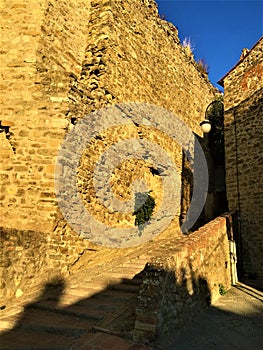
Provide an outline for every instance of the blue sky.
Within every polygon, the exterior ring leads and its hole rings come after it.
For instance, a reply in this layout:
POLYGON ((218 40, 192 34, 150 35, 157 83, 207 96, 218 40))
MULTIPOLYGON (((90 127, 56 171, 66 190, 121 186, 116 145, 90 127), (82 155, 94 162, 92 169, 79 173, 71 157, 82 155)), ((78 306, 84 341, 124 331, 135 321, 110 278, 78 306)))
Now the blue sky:
POLYGON ((263 0, 233 0, 229 1, 223 0, 205 0, 201 1, 197 0, 156 0, 159 10, 160 15, 172 23, 178 28, 181 41, 188 36, 194 46, 194 52, 195 59, 204 59, 207 63, 209 67, 209 78, 214 85, 222 89, 217 83, 238 61, 243 48, 251 48, 263 34, 263 0))

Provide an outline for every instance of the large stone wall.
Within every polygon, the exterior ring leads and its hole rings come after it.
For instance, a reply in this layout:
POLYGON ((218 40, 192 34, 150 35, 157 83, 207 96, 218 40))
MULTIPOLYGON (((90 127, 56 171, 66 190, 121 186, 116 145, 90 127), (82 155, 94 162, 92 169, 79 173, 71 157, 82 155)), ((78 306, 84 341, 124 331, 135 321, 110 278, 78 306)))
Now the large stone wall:
POLYGON ((225 76, 223 80, 225 91, 225 138, 226 172, 227 197, 230 210, 238 210, 240 215, 240 224, 241 236, 239 241, 239 245, 242 255, 244 273, 248 274, 252 277, 262 278, 263 274, 262 246, 263 242, 263 223, 262 219, 263 205, 263 194, 262 189, 263 177, 262 173, 263 155, 262 137, 263 123, 262 97, 263 87, 263 40, 262 38, 241 61, 225 76))
POLYGON ((54 161, 67 126, 66 114, 68 110, 68 92, 71 85, 72 75, 79 75, 81 70, 83 58, 87 40, 87 24, 89 20, 89 1, 75 1, 69 3, 65 1, 21 1, 2 1, 2 19, 3 32, 1 36, 2 43, 1 48, 2 99, 3 103, 0 119, 3 125, 9 125, 10 139, 5 139, 5 133, 1 133, 2 156, 1 169, 3 188, 1 202, 1 224, 6 227, 19 228, 48 232, 52 230, 56 205, 54 194, 54 161))
MULTIPOLYGON (((172 111, 200 135, 199 125, 207 105, 213 100, 215 92, 208 80, 198 68, 191 54, 181 46, 174 26, 160 19, 154 2, 141 0, 113 1, 78 0, 69 2, 61 0, 15 0, 1 2, 3 34, 2 35, 1 64, 3 103, 1 114, 1 177, 2 181, 1 202, 1 226, 14 236, 18 230, 40 233, 25 239, 25 244, 20 244, 20 249, 25 249, 32 240, 32 247, 37 247, 41 233, 45 235, 45 240, 41 243, 41 247, 46 244, 45 269, 52 274, 61 270, 64 274, 69 267, 90 244, 78 236, 63 219, 58 209, 54 186, 54 164, 63 138, 74 122, 91 112, 113 103, 132 101, 151 103, 172 111)), ((22 281, 12 285, 5 296, 11 298, 21 287, 22 281)), ((178 146, 178 152, 174 152, 174 156, 180 164, 181 151, 178 146)), ((148 173, 149 182, 158 187, 152 174, 148 173)), ((170 147, 170 140, 164 137, 161 145, 170 147)), ((79 170, 86 171, 94 161, 91 157, 87 166, 79 170)), ((140 167, 142 164, 131 164, 129 170, 140 167)), ((24 254, 23 266, 31 263, 24 254)), ((112 139, 104 139, 104 143, 115 142, 114 133, 112 139)), ((135 127, 134 131, 139 139, 141 130, 135 127)), ((41 264, 33 272, 40 274, 41 264)), ((25 267, 24 278, 28 277, 25 267)), ((99 150, 96 144, 93 148, 99 150)))

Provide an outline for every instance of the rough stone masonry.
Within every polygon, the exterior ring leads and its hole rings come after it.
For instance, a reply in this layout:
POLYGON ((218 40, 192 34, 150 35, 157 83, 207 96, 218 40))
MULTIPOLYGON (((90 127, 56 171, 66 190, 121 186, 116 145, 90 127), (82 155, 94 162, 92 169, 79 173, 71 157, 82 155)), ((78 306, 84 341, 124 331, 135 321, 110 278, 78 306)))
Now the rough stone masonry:
POLYGON ((230 210, 238 210, 240 218, 240 229, 241 233, 238 244, 240 248, 240 254, 239 258, 242 259, 243 268, 243 272, 248 278, 257 279, 262 287, 263 267, 262 247, 263 239, 263 189, 262 191, 263 175, 262 167, 263 161, 263 148, 262 144, 263 128, 263 103, 262 99, 263 85, 263 38, 261 37, 251 50, 245 50, 245 55, 242 56, 240 60, 220 81, 224 86, 225 90, 225 143, 226 165, 226 180, 228 201, 230 210))
MULTIPOLYGON (((207 105, 214 99, 215 91, 204 73, 200 71, 191 53, 182 46, 178 38, 177 28, 159 17, 155 2, 143 0, 76 0, 72 1, 56 0, 1 0, 2 29, 1 44, 1 95, 2 101, 1 120, 1 222, 2 230, 1 297, 3 301, 22 296, 38 287, 44 281, 57 274, 67 275, 71 267, 86 249, 95 246, 77 235, 62 217, 58 208, 54 187, 54 164, 63 138, 73 124, 91 112, 105 106, 121 102, 141 102, 154 104, 171 111, 188 125, 196 134, 200 135, 199 125, 207 105)), ((123 165, 122 170, 126 181, 121 181, 118 188, 117 180, 123 177, 116 171, 115 190, 125 193, 133 180, 132 173, 136 171, 146 174, 147 181, 157 190, 153 195, 158 200, 160 186, 147 166, 134 160, 123 165)), ((113 143, 118 132, 106 133, 101 138, 91 140, 87 154, 91 156, 82 161, 79 171, 81 183, 81 175, 91 169, 98 151, 103 150, 106 142, 113 143)), ((180 169, 183 150, 175 146, 174 160, 180 169)), ((161 134, 156 136, 163 147, 170 150, 170 139, 161 134)), ((98 203, 91 199, 92 208, 99 216, 101 211, 98 203)), ((143 131, 135 125, 131 131, 138 139, 143 131)), ((88 181, 81 187, 86 194, 90 190, 88 181)), ((173 223, 178 228, 178 216, 173 223)), ((114 254, 123 254, 117 250, 114 254)))

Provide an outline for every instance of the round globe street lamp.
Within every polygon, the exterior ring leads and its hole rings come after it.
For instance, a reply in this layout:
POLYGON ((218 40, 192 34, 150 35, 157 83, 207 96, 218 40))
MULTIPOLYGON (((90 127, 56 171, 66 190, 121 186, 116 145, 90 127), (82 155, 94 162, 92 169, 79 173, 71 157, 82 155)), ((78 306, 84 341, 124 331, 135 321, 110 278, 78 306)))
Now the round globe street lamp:
POLYGON ((207 119, 203 120, 200 124, 201 128, 204 134, 205 133, 209 133, 211 129, 211 122, 207 119))
POLYGON ((223 110, 223 102, 219 100, 214 100, 216 101, 212 101, 207 107, 205 113, 205 118, 200 124, 201 130, 202 128, 203 133, 209 133, 211 129, 212 125, 210 121, 208 116, 210 109, 210 108, 214 108, 216 104, 220 104, 220 106, 223 110))

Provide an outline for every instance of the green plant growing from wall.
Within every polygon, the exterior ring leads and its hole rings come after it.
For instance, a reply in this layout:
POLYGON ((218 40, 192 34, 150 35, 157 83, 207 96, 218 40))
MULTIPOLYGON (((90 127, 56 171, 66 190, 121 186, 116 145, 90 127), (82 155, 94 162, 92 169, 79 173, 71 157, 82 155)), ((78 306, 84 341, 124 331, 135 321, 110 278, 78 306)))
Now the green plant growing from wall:
POLYGON ((219 294, 223 296, 224 295, 228 292, 227 291, 224 285, 220 284, 219 285, 219 294))
POLYGON ((144 228, 147 223, 150 219, 153 213, 156 204, 154 199, 150 194, 151 190, 150 192, 138 193, 135 194, 135 208, 136 208, 133 214, 134 216, 135 214, 135 225, 139 227, 140 233, 144 228))

